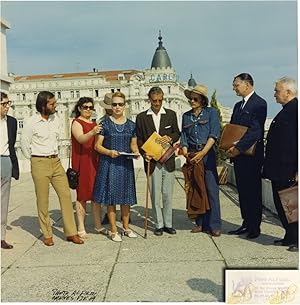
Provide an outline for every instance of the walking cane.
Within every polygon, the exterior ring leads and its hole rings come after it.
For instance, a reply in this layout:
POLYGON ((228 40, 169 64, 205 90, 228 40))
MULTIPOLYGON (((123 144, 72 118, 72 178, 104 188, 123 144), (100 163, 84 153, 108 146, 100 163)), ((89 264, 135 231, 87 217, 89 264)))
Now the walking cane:
POLYGON ((145 220, 144 225, 145 231, 144 236, 145 240, 147 238, 147 234, 148 218, 148 212, 149 196, 149 184, 150 168, 150 162, 151 161, 147 162, 147 171, 146 176, 147 174, 146 189, 146 199, 145 216, 145 220))

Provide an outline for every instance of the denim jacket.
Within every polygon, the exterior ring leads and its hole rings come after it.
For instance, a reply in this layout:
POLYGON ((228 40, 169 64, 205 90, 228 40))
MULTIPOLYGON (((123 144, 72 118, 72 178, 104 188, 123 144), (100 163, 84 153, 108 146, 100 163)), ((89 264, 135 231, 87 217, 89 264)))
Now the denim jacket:
POLYGON ((208 138, 213 138, 217 140, 220 134, 220 124, 219 117, 218 113, 216 109, 211 107, 205 107, 197 118, 191 110, 183 114, 182 123, 182 130, 180 143, 180 147, 189 147, 189 145, 197 145, 203 144, 204 146, 207 142, 208 138))

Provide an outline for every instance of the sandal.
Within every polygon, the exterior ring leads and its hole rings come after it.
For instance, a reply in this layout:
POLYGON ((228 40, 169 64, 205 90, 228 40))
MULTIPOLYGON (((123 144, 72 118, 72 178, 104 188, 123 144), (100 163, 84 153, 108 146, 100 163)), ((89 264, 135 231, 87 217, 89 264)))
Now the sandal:
POLYGON ((100 229, 94 228, 95 232, 99 234, 101 234, 107 236, 108 234, 108 230, 106 228, 102 227, 100 229))
POLYGON ((122 239, 118 232, 113 233, 111 232, 110 231, 111 240, 115 242, 122 242, 122 239))
POLYGON ((88 239, 88 235, 85 230, 81 231, 77 231, 79 232, 77 233, 80 238, 83 239, 88 239))
POLYGON ((123 227, 123 234, 128 237, 131 238, 137 238, 137 236, 133 231, 128 229, 126 231, 123 227))

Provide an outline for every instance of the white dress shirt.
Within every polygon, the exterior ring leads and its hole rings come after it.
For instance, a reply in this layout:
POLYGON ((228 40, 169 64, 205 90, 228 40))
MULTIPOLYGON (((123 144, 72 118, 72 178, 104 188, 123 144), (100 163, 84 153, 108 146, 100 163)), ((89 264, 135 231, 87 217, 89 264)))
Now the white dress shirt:
POLYGON ((2 119, 1 120, 1 126, 0 124, 1 130, 1 151, 1 155, 5 156, 9 156, 9 152, 8 137, 7 120, 7 116, 6 116, 2 119))
POLYGON ((57 114, 50 115, 47 121, 42 117, 40 113, 37 113, 25 121, 23 131, 21 135, 21 148, 23 153, 25 157, 29 159, 33 155, 42 156, 46 156, 58 154, 58 142, 60 129, 62 128, 60 119, 57 114))
POLYGON ((165 108, 161 107, 159 112, 156 115, 151 108, 148 109, 147 114, 148 115, 152 115, 152 116, 154 123, 157 133, 159 133, 160 122, 161 118, 161 114, 166 114, 165 108))
POLYGON ((241 109, 243 109, 251 96, 253 95, 254 91, 252 91, 252 92, 243 98, 245 102, 242 104, 241 109))

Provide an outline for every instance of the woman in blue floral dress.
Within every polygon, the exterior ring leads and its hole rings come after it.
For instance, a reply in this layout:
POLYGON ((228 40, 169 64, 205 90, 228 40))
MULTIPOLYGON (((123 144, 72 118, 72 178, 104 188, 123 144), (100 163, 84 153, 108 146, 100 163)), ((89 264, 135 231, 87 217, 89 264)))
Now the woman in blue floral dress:
POLYGON ((138 237, 129 228, 129 220, 130 206, 137 203, 133 159, 121 153, 134 153, 138 158, 139 154, 137 143, 135 123, 124 116, 125 104, 125 95, 117 90, 112 96, 112 115, 103 119, 102 124, 103 129, 96 142, 95 148, 101 155, 101 160, 98 167, 93 195, 93 200, 98 203, 107 206, 107 212, 111 227, 111 240, 118 242, 123 241, 117 231, 116 220, 116 205, 120 205, 122 218, 124 235, 131 238, 138 237))

